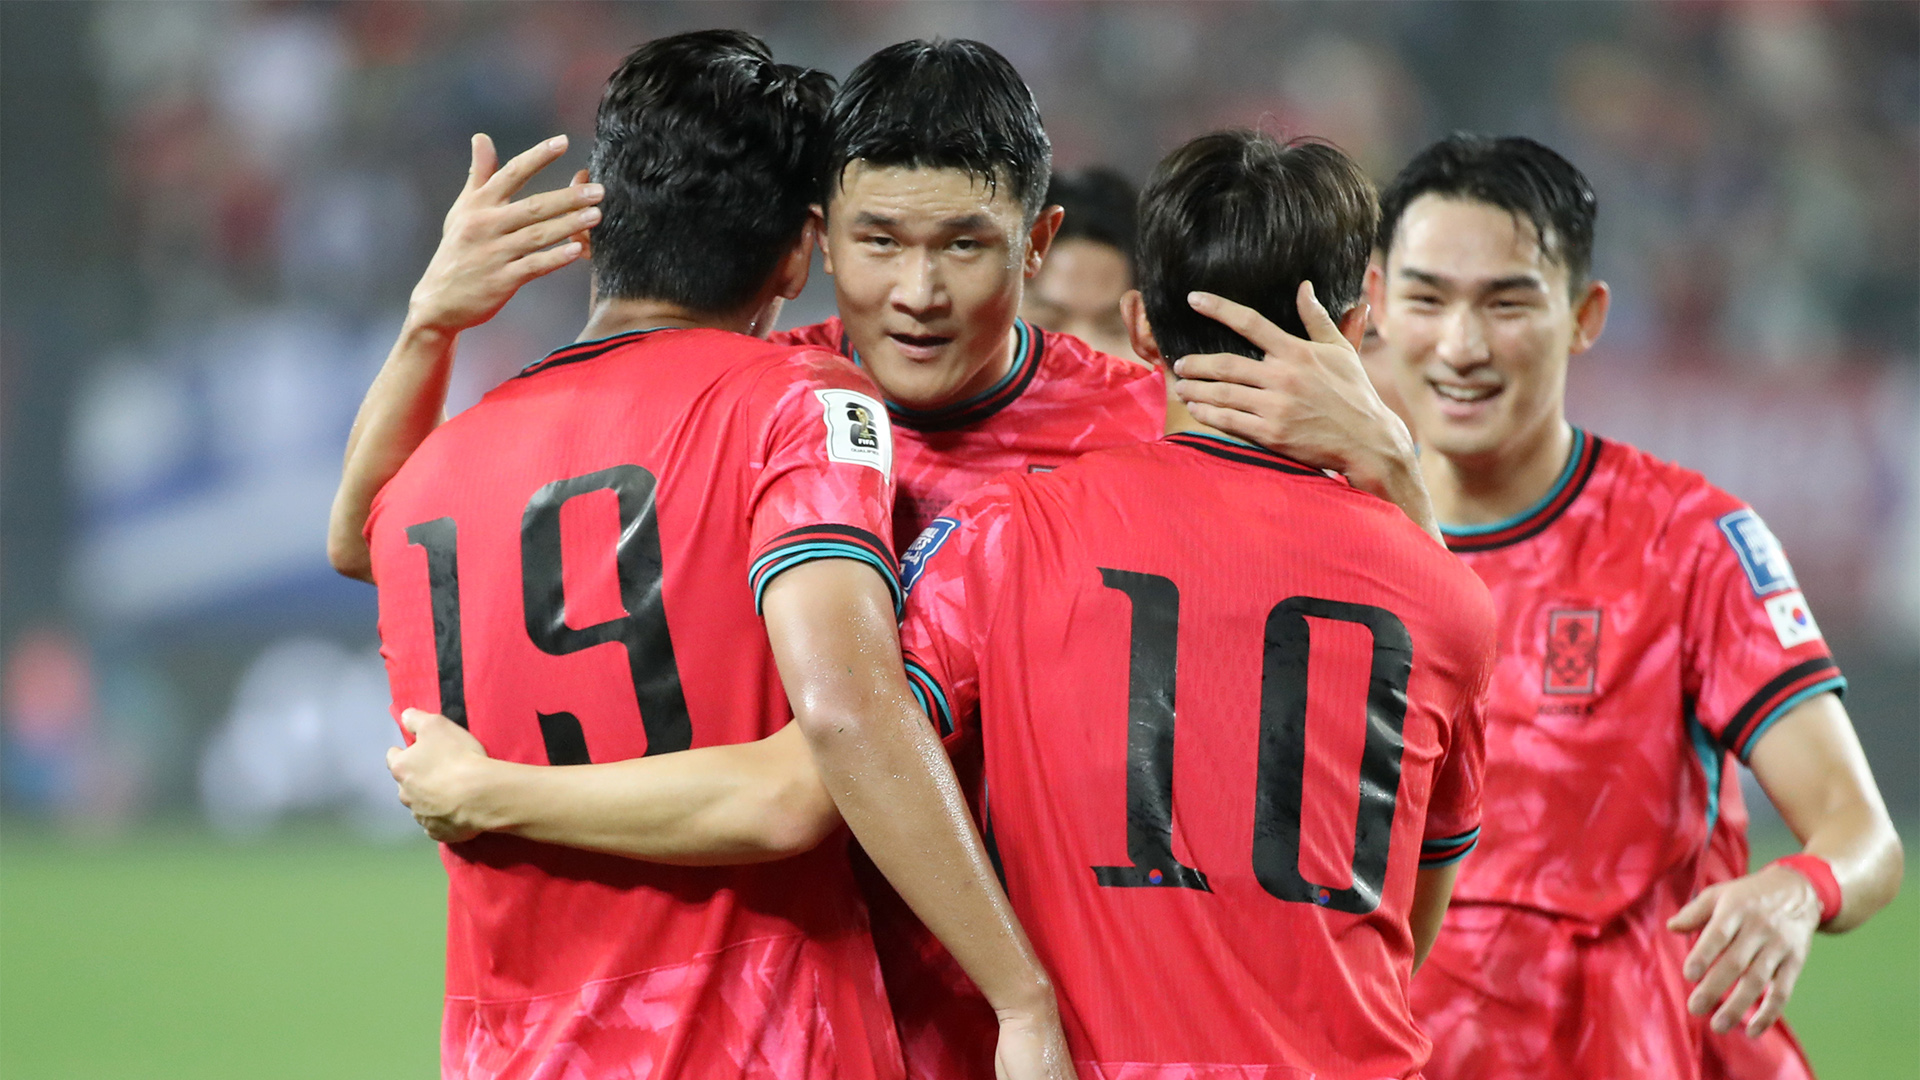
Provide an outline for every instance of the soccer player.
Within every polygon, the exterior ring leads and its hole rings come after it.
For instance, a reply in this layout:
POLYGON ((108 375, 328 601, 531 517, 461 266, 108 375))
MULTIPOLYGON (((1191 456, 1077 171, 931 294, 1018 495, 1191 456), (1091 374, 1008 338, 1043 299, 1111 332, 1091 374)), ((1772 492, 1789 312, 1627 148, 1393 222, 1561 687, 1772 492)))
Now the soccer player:
MULTIPOLYGON (((880 385, 896 435, 895 542, 905 547, 946 504, 1004 470, 1045 471, 1088 451, 1159 437, 1167 408, 1162 375, 1017 320, 1025 280, 1040 268, 1062 214, 1042 205, 1051 152, 1030 92, 1004 57, 975 41, 912 41, 882 49, 850 75, 833 105, 821 239, 834 280, 841 317, 775 336, 775 342, 829 347, 856 359, 880 385)), ((757 841, 738 830, 768 813, 805 821, 806 794, 768 783, 675 815, 658 815, 614 767, 575 786, 571 776, 520 776, 518 812, 482 818, 545 840, 603 847, 646 858, 674 852, 752 849, 757 841)), ((1430 520, 1405 428, 1374 396, 1357 364, 1328 366, 1314 351, 1290 348, 1268 359, 1289 376, 1290 396, 1262 407, 1263 440, 1394 501, 1420 522, 1430 520)), ((997 1028, 992 1013, 895 897, 875 886, 873 923, 910 1068, 916 1077, 976 1074, 997 1028)), ((450 342, 423 349, 402 339, 367 398, 361 440, 350 452, 330 530, 330 551, 342 572, 357 572, 365 503, 438 419, 452 354, 450 342)), ((454 329, 484 321, 532 270, 503 258, 503 243, 569 204, 557 193, 495 208, 496 231, 464 245, 448 242, 432 292, 472 292, 469 302, 437 301, 454 329)), ((751 768, 717 768, 722 784, 781 773, 783 755, 807 750, 785 733, 767 741, 751 768)), ((421 765, 455 735, 425 719, 430 732, 408 761, 421 765)), ((816 843, 819 834, 803 825, 787 835, 796 846, 816 843)), ((977 777, 962 776, 968 795, 978 802, 977 777)))
MULTIPOLYGON (((1055 978, 1072 1051, 1083 1075, 1415 1077, 1428 1048, 1408 1009, 1406 983, 1445 911, 1455 861, 1471 849, 1480 824, 1481 698, 1495 649, 1492 604, 1480 582, 1391 506, 1321 472, 1195 423, 1176 405, 1163 441, 1089 454, 1048 475, 1005 475, 950 507, 920 540, 902 638, 910 678, 944 729, 977 731, 988 793, 981 817, 1010 895, 1055 978)), ((1227 131, 1195 139, 1160 164, 1141 199, 1140 292, 1128 295, 1131 338, 1144 357, 1262 349, 1188 307, 1194 289, 1242 301, 1254 310, 1213 301, 1228 325, 1267 337, 1254 312, 1351 355, 1367 316, 1360 296, 1377 207, 1371 183, 1332 147, 1227 131)))
MULTIPOLYGON (((773 62, 764 45, 741 32, 710 31, 662 39, 639 48, 610 79, 598 116, 593 171, 604 191, 597 212, 567 214, 514 241, 533 252, 604 215, 593 242, 595 303, 580 342, 549 355, 428 436, 379 493, 366 527, 395 702, 433 703, 499 758, 552 765, 668 757, 691 746, 760 740, 797 718, 840 814, 1001 1013, 1003 1069, 1064 1078, 1048 984, 1010 913, 936 743, 901 674, 893 620, 898 591, 889 539, 891 434, 868 380, 839 356, 752 337, 804 283, 828 77, 773 62)), ((827 844, 788 862, 724 868, 643 863, 488 832, 442 850, 450 881, 448 983, 442 1066, 447 1076, 898 1076, 902 1067, 845 848, 827 844)), ((492 183, 479 145, 468 196, 492 183)))
POLYGON ((1055 175, 1047 190, 1045 204, 1062 208, 1064 215, 1041 270, 1026 287, 1021 316, 1044 329, 1078 337, 1102 353, 1136 360, 1120 308, 1121 297, 1134 288, 1131 265, 1134 248, 1137 193, 1133 185, 1112 169, 1094 167, 1075 174, 1055 175))
POLYGON ((1590 348, 1605 324, 1609 290, 1589 272, 1596 202, 1582 173, 1554 152, 1529 139, 1453 136, 1418 154, 1384 193, 1380 237, 1385 266, 1370 279, 1375 312, 1422 449, 1422 465, 1450 545, 1490 586, 1500 615, 1502 651, 1490 698, 1485 829, 1478 854, 1464 866, 1440 941, 1412 990, 1416 1010, 1436 1042, 1429 1077, 1701 1076, 1703 1028, 1774 1041, 1753 1047, 1772 1076, 1806 1071, 1787 1035, 1773 1035, 1816 932, 1856 927, 1895 895, 1903 861, 1897 839, 1839 696, 1844 684, 1779 545, 1752 509, 1688 471, 1566 423, 1563 392, 1569 357, 1590 348), (1806 848, 1748 875, 1744 848, 1713 858, 1709 837, 1740 819, 1730 757, 1746 763, 1806 848))

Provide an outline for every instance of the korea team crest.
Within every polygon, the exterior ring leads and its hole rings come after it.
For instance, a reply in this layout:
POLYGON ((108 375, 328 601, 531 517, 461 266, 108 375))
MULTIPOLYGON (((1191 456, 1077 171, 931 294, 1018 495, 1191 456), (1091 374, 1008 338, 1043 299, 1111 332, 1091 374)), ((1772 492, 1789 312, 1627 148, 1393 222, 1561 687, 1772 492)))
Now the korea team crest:
POLYGON ((1545 655, 1543 691, 1548 694, 1572 695, 1596 692, 1602 612, 1597 609, 1557 609, 1550 612, 1545 655))
POLYGON ((891 475, 892 444, 889 418, 883 406, 872 398, 859 392, 841 389, 822 389, 815 392, 823 407, 827 430, 826 451, 829 460, 842 463, 864 465, 891 475))

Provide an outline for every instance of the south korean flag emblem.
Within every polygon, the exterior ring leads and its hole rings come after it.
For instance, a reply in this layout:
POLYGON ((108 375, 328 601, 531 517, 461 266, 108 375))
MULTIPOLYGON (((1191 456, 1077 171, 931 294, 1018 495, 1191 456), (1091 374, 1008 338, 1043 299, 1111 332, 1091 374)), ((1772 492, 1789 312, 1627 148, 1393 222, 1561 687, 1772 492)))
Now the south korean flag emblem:
POLYGON ((822 389, 815 392, 822 405, 827 432, 825 448, 828 459, 837 462, 867 466, 891 475, 892 447, 890 424, 885 408, 876 400, 859 392, 841 389, 822 389))
POLYGON ((1782 648, 1790 649, 1808 642, 1820 640, 1822 635, 1801 591, 1795 590, 1765 600, 1763 605, 1782 648))

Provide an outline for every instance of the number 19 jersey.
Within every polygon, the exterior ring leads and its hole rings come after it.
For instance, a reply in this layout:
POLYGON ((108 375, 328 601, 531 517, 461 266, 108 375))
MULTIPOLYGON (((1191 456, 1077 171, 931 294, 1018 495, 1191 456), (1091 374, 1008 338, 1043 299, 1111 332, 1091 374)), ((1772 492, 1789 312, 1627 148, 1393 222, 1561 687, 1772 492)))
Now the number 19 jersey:
POLYGON ((1186 432, 1140 446, 1091 453, 1053 473, 1002 478, 959 501, 908 552, 909 607, 902 634, 910 680, 955 749, 977 745, 985 770, 983 825, 1016 911, 1055 981, 1070 1045, 1083 1076, 1319 1078, 1416 1076, 1428 1050, 1406 1002, 1414 946, 1408 919, 1417 867, 1443 865, 1471 850, 1479 823, 1482 698, 1495 646, 1492 601, 1474 575, 1388 504, 1316 471, 1239 442, 1186 432))
MULTIPOLYGON (((394 706, 436 709, 467 726, 493 757, 537 765, 600 762, 765 737, 792 718, 757 610, 761 590, 781 571, 815 557, 860 559, 893 583, 889 422, 867 379, 843 358, 712 330, 652 330, 574 345, 531 367, 434 432, 376 498, 368 528, 394 706)), ((450 890, 442 1073, 449 1078, 570 1077, 898 1077, 901 1058, 844 844, 828 843, 792 860, 757 866, 698 868, 657 865, 490 833, 443 849, 450 890)))

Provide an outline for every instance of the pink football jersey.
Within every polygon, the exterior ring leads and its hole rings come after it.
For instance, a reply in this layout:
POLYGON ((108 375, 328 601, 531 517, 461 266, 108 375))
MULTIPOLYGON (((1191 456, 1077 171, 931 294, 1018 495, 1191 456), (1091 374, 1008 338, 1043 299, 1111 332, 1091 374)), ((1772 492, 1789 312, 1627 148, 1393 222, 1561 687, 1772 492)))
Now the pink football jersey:
MULTIPOLYGON (((769 579, 809 558, 855 558, 894 582, 888 420, 868 379, 840 357, 711 330, 650 330, 575 345, 529 368, 435 431, 377 497, 368 526, 394 707, 437 709, 466 726, 496 758, 541 765, 605 761, 764 738, 792 718, 756 606, 769 579)), ((900 1053, 844 843, 831 843, 780 864, 706 868, 657 865, 491 833, 442 849, 450 884, 443 1073, 448 1078, 897 1077, 900 1053)))
POLYGON ((1534 508, 1507 523, 1447 531, 1449 546, 1487 582, 1499 613, 1501 652, 1489 701, 1485 822, 1479 852, 1463 866, 1446 927, 1414 989, 1416 1009, 1435 1036, 1434 1080, 1487 1076, 1696 1075, 1701 1052, 1679 968, 1690 942, 1663 924, 1701 886, 1733 754, 1743 760, 1772 724, 1801 701, 1845 686, 1782 551, 1755 512, 1695 474, 1619 443, 1576 431, 1573 451, 1554 487, 1534 508))

